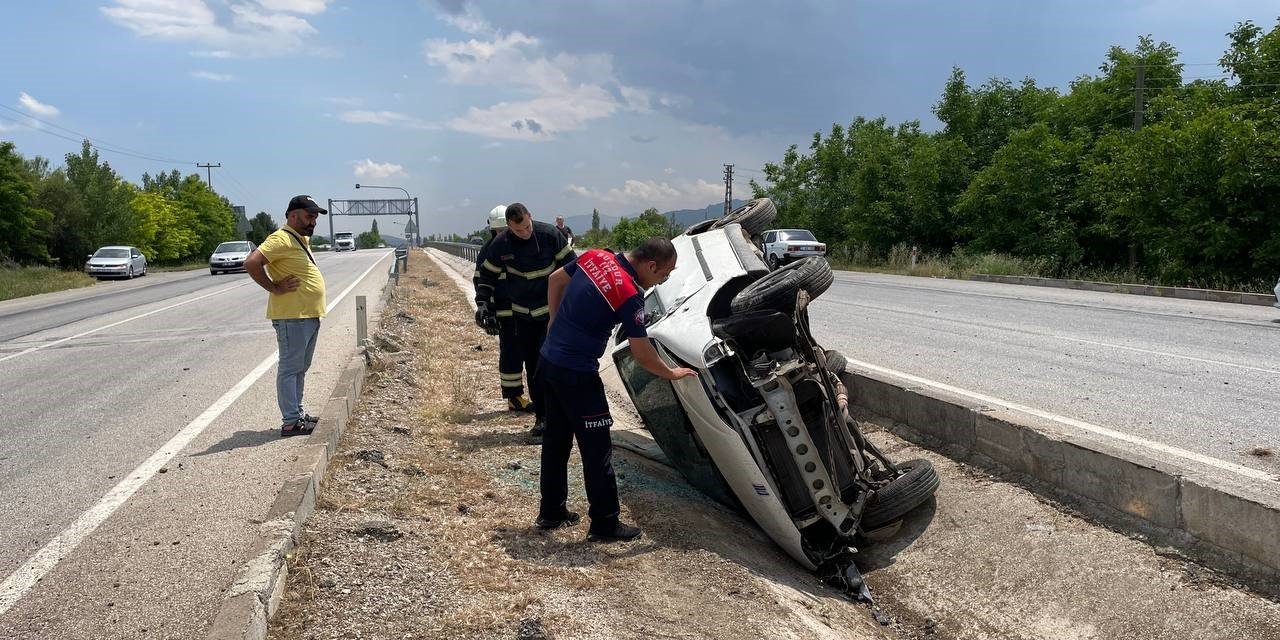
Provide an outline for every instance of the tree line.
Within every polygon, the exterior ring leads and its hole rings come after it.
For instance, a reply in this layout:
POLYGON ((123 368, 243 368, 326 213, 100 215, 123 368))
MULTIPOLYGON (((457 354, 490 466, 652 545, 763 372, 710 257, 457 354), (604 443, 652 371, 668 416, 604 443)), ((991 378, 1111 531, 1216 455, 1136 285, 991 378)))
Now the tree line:
POLYGON ((86 140, 78 154, 66 154, 63 166, 55 168, 43 157, 23 158, 12 142, 0 142, 0 260, 10 263, 78 268, 88 255, 103 245, 136 245, 152 262, 179 262, 208 256, 222 241, 247 238, 259 241, 276 228, 273 218, 262 211, 251 221, 235 213, 229 201, 214 191, 194 173, 184 176, 177 170, 153 176, 144 172, 140 185, 124 180, 86 140))
POLYGON ((1231 30, 1217 76, 1205 77, 1207 66, 1196 66, 1196 76, 1187 77, 1175 47, 1143 36, 1133 50, 1111 47, 1097 75, 1078 76, 1064 93, 1026 78, 1018 84, 999 78, 971 87, 962 69, 954 68, 933 111, 943 126, 939 132, 924 132, 917 120, 891 125, 883 118, 855 118, 850 124, 815 133, 806 153, 791 145, 779 162, 765 164, 763 182, 751 181, 754 197, 770 196, 780 210, 779 226, 807 228, 840 251, 884 258, 911 245, 935 254, 1002 253, 1034 261, 1052 276, 1088 268, 1121 270, 1171 284, 1260 283, 1280 276, 1280 21, 1269 32, 1248 21, 1231 30))

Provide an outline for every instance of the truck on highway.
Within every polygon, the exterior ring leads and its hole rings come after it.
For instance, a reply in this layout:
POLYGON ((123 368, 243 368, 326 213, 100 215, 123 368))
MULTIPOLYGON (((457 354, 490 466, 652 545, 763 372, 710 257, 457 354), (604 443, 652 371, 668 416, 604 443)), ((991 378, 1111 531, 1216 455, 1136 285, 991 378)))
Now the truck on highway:
POLYGON ((356 251, 356 244, 352 232, 336 232, 334 235, 334 252, 349 251, 356 251))

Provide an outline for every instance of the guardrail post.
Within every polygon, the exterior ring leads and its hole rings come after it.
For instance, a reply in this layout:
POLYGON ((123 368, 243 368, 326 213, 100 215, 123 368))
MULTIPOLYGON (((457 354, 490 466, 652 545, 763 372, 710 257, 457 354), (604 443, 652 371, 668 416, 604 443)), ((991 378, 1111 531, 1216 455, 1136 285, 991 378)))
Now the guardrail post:
POLYGON ((359 348, 365 348, 367 340, 366 296, 361 295, 356 297, 357 346, 359 348))

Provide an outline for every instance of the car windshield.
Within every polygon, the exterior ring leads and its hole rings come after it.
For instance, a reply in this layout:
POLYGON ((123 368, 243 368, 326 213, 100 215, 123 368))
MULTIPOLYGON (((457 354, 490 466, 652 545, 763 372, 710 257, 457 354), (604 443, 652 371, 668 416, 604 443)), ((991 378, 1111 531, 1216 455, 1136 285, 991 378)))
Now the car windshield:
POLYGON ((219 245, 216 249, 214 253, 223 253, 246 252, 250 251, 248 242, 226 242, 219 245))
POLYGON ((102 248, 95 253, 93 257, 98 258, 126 258, 130 257, 130 253, 128 249, 118 248, 102 248))
POLYGON ((810 231, 806 230, 788 230, 779 232, 779 240, 786 241, 816 241, 816 239, 810 231))

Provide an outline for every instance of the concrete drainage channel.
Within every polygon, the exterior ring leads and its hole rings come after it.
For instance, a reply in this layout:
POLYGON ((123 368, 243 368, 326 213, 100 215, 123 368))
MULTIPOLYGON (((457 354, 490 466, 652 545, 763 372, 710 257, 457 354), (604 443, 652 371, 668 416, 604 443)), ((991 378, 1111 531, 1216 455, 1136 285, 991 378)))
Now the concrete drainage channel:
MULTIPOLYGON (((210 640, 266 640, 269 620, 274 616, 284 590, 288 573, 288 556, 298 544, 305 521, 312 512, 328 463, 335 451, 361 393, 367 365, 363 348, 345 367, 334 390, 324 406, 321 420, 298 451, 283 485, 259 530, 258 537, 239 576, 229 589, 206 637, 210 640)), ((390 295, 394 282, 389 281, 381 294, 384 304, 390 295)))
POLYGON ((1154 443, 1114 440, 1106 436, 1108 430, 1081 423, 1073 425, 979 402, 883 373, 866 370, 851 362, 850 370, 858 384, 850 390, 852 403, 885 422, 896 434, 952 457, 1026 480, 1030 488, 1114 527, 1148 536, 1155 542, 1183 549, 1206 564, 1230 574, 1263 591, 1276 594, 1280 579, 1280 483, 1274 475, 1154 443))

